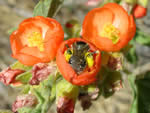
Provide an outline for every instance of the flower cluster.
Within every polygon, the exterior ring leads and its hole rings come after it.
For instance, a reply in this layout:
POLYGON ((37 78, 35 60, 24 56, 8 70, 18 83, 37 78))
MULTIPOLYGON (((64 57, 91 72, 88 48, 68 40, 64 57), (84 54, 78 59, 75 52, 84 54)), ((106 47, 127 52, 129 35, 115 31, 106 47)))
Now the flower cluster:
MULTIPOLYGON (((60 23, 55 20, 51 18, 41 16, 37 16, 30 18, 26 19, 20 23, 18 29, 13 32, 10 37, 10 40, 12 52, 12 57, 18 60, 18 63, 5 70, 0 73, 0 81, 7 85, 12 84, 10 85, 18 84, 25 88, 22 92, 17 98, 13 105, 13 111, 21 113, 30 113, 34 112, 39 113, 46 113, 48 109, 51 104, 56 98, 57 110, 58 113, 73 113, 77 97, 81 97, 79 99, 84 110, 89 107, 92 100, 96 100, 99 96, 101 91, 100 87, 103 86, 102 90, 107 93, 113 93, 118 89, 122 88, 121 75, 119 71, 122 69, 122 54, 119 53, 121 49, 125 47, 134 36, 136 31, 136 27, 133 16, 128 14, 123 7, 115 3, 109 3, 100 8, 96 8, 92 10, 86 15, 82 26, 82 30, 81 37, 68 37, 71 38, 64 41, 64 32, 60 23), (105 79, 102 83, 102 80, 105 75, 107 75, 107 83, 105 79), (107 74, 102 72, 109 70, 107 74), (89 102, 88 106, 84 105, 89 102), (108 78, 111 74, 112 76, 108 78)), ((67 33, 71 36, 78 36, 80 29, 77 28, 80 26, 77 21, 72 20, 66 24, 67 33)), ((136 11, 133 15, 137 15, 136 11)))

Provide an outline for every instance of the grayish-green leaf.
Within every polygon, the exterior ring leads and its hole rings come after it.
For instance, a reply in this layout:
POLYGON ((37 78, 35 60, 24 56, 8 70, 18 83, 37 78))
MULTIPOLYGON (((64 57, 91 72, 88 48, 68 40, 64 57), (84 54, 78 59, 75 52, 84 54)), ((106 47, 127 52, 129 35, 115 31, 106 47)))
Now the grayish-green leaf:
POLYGON ((23 64, 18 61, 17 61, 9 67, 11 67, 11 69, 19 69, 23 70, 28 71, 32 69, 32 66, 27 66, 23 64))
POLYGON ((64 80, 59 81, 59 83, 57 83, 56 88, 56 93, 57 97, 56 102, 59 98, 60 97, 67 97, 71 99, 76 100, 77 97, 79 92, 79 88, 77 86, 73 85, 67 81, 63 79, 64 80))
POLYGON ((133 40, 129 43, 132 44, 132 48, 130 48, 127 55, 126 56, 127 60, 132 64, 136 65, 138 60, 138 57, 136 52, 136 48, 133 40))
POLYGON ((128 78, 130 85, 132 89, 133 97, 133 99, 130 111, 129 113, 138 113, 137 110, 137 88, 135 84, 135 76, 133 75, 129 75, 128 78))
POLYGON ((129 77, 130 84, 133 91, 133 103, 132 105, 129 113, 150 113, 150 91, 149 93, 150 89, 150 72, 147 72, 144 76, 144 78, 140 79, 136 79, 135 76, 131 75, 129 77))
POLYGON ((27 71, 27 72, 21 74, 16 77, 16 80, 18 80, 25 84, 27 84, 31 78, 32 76, 32 75, 31 71, 27 71))
POLYGON ((26 88, 24 91, 21 92, 24 93, 22 92, 26 93, 29 92, 35 95, 38 101, 38 103, 35 107, 31 108, 27 107, 20 108, 18 111, 20 112, 18 113, 47 113, 48 111, 48 110, 54 101, 55 100, 56 90, 56 81, 55 76, 51 75, 49 75, 49 77, 45 80, 40 83, 40 85, 35 85, 27 87, 26 88))
POLYGON ((61 5, 62 4, 64 0, 40 0, 39 2, 34 9, 33 16, 38 16, 51 17, 55 16, 59 9, 60 9, 61 5))

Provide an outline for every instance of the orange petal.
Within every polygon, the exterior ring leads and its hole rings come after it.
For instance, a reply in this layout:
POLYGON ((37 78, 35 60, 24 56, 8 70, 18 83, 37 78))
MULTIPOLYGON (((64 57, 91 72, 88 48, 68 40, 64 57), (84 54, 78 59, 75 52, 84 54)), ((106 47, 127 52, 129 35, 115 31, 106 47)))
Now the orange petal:
POLYGON ((12 33, 10 37, 10 40, 12 52, 13 55, 17 54, 23 46, 19 38, 17 37, 19 37, 18 33, 19 35, 18 31, 16 31, 12 33))
POLYGON ((128 14, 124 9, 124 8, 119 5, 115 3, 109 3, 105 5, 104 4, 104 8, 106 8, 110 9, 113 13, 115 17, 114 18, 113 25, 120 30, 121 34, 123 34, 127 33, 129 29, 128 30, 129 22, 129 18, 128 14))
POLYGON ((131 40, 134 36, 136 32, 136 25, 134 19, 132 15, 129 16, 130 21, 129 32, 130 37, 129 35, 129 40, 131 40))
POLYGON ((83 25, 83 29, 82 29, 83 31, 82 32, 83 38, 89 40, 90 38, 99 36, 100 31, 101 32, 104 25, 104 24, 108 23, 112 23, 114 18, 114 15, 112 11, 107 8, 97 8, 95 9, 94 9, 87 14, 84 20, 83 25))
POLYGON ((20 38, 21 42, 24 46, 28 45, 28 40, 27 40, 30 35, 34 32, 38 32, 42 34, 42 29, 34 24, 33 23, 30 23, 26 24, 26 25, 19 28, 18 30, 20 34, 21 35, 17 38, 20 38))
POLYGON ((19 53, 27 54, 25 55, 30 55, 34 57, 36 57, 42 60, 42 62, 49 62, 50 60, 45 52, 40 52, 38 48, 34 47, 25 47, 19 51, 21 52, 19 53))
POLYGON ((20 53, 21 54, 18 54, 15 56, 14 57, 19 60, 22 64, 30 66, 34 65, 34 64, 42 62, 39 58, 33 56, 20 53))

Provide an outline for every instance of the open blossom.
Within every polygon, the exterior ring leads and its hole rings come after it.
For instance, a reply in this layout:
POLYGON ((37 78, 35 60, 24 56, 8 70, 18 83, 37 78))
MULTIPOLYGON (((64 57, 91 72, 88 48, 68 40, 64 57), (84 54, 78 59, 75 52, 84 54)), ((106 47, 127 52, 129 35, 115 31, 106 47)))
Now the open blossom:
POLYGON ((31 65, 31 66, 37 63, 44 62, 48 62, 54 59, 55 55, 60 43, 62 42, 64 37, 64 33, 62 28, 60 24, 55 20, 51 18, 46 18, 41 16, 37 16, 35 17, 29 18, 24 20, 19 26, 19 28, 11 34, 10 39, 11 46, 12 52, 12 57, 13 57, 19 60, 22 64, 27 65, 31 65))
POLYGON ((63 42, 60 46, 60 47, 57 52, 56 61, 58 68, 63 77, 68 81, 75 85, 87 85, 96 81, 96 76, 100 69, 101 63, 101 54, 95 46, 88 42, 80 38, 74 38, 67 40, 63 42), (75 48, 71 48, 76 44, 84 44, 89 46, 89 51, 86 52, 86 50, 81 50, 81 53, 80 52, 80 50, 78 50, 78 53, 84 55, 80 57, 76 56, 75 57, 72 55, 77 54, 77 50, 76 52, 75 50, 74 52, 75 48), (83 64, 87 64, 86 68, 84 68, 83 64), (72 51, 73 50, 73 54, 72 54, 71 50, 72 51), (68 48, 65 46, 68 45, 68 48), (84 59, 85 58, 87 59, 84 59))
POLYGON ((16 76, 20 74, 26 72, 24 70, 16 69, 11 69, 10 67, 8 68, 7 69, 2 71, 0 74, 0 81, 6 85, 13 84, 17 83, 16 79, 15 81, 16 76))
POLYGON ((118 51, 122 48, 126 46, 130 40, 134 37, 136 30, 136 26, 132 15, 128 15, 128 14, 124 9, 124 8, 119 5, 115 3, 109 3, 100 8, 96 8, 90 11, 86 16, 83 23, 82 32, 82 37, 87 40, 89 41, 98 47, 101 51, 105 51, 109 52, 114 51, 118 51))

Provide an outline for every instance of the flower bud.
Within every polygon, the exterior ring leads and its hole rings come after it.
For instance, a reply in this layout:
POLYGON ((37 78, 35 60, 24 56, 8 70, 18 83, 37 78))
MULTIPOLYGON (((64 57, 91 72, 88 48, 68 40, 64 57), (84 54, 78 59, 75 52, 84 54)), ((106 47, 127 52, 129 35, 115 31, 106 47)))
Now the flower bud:
POLYGON ((20 108, 25 107, 32 107, 37 104, 37 100, 35 96, 31 94, 25 94, 27 95, 22 95, 18 96, 12 106, 12 111, 15 112, 20 108))
POLYGON ((56 86, 56 98, 57 112, 60 113, 73 113, 74 111, 75 102, 78 96, 78 87, 74 85, 73 85, 65 80, 64 79, 60 81, 59 82, 56 86))
POLYGON ((75 104, 73 99, 70 99, 66 97, 60 97, 57 101, 57 113, 73 113, 74 111, 75 104))
POLYGON ((110 54, 109 59, 107 63, 107 66, 109 69, 117 71, 122 70, 123 59, 123 55, 120 53, 117 52, 115 53, 110 54))
POLYGON ((46 79, 50 74, 52 74, 56 75, 57 68, 55 64, 53 63, 48 64, 42 63, 37 63, 39 64, 35 64, 33 67, 32 72, 32 78, 29 83, 32 85, 37 85, 42 81, 46 79))
POLYGON ((136 5, 133 10, 133 14, 135 18, 142 18, 147 15, 147 8, 144 7, 140 5, 136 5))
POLYGON ((17 75, 18 76, 20 74, 26 72, 24 70, 18 69, 11 69, 10 67, 8 68, 7 69, 2 71, 0 74, 0 81, 6 85, 10 85, 9 84, 17 82, 15 79, 17 75))
POLYGON ((90 96, 87 94, 80 94, 79 97, 80 103, 81 101, 81 106, 84 111, 90 108, 92 104, 90 96))
POLYGON ((93 85, 88 85, 88 95, 89 95, 91 100, 93 100, 97 99, 99 95, 99 91, 100 91, 97 85, 95 84, 91 84, 93 85))

